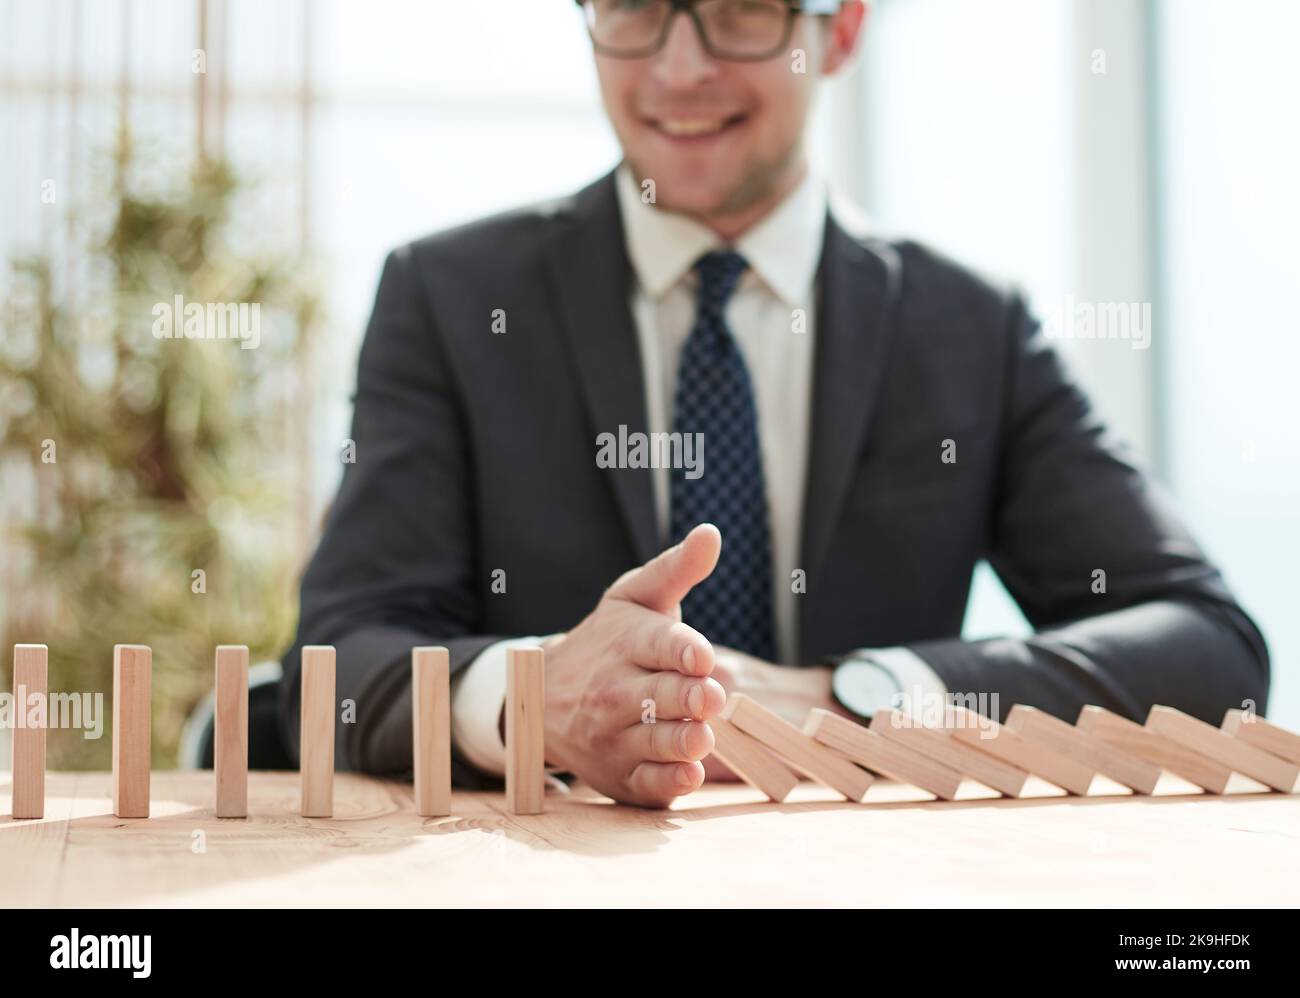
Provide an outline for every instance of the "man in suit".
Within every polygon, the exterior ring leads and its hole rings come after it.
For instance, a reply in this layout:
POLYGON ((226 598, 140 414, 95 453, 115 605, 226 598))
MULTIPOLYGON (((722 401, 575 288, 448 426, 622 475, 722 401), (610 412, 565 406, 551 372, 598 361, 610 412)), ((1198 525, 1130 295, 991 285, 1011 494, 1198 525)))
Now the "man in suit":
POLYGON ((1262 636, 1161 497, 1113 441, 1015 293, 995 287, 921 246, 848 231, 805 157, 804 135, 818 79, 836 72, 854 53, 866 12, 858 0, 585 0, 604 104, 625 156, 617 170, 573 196, 422 239, 389 255, 359 361, 354 422, 355 454, 303 582, 301 624, 282 687, 283 733, 296 752, 300 646, 336 645, 339 696, 356 702, 355 722, 338 724, 340 767, 394 775, 411 769, 410 648, 442 643, 452 654, 454 775, 462 786, 488 786, 505 768, 501 730, 506 650, 515 642, 546 644, 546 761, 622 801, 659 807, 727 770, 713 759, 709 726, 731 692, 746 692, 795 720, 818 706, 863 719, 896 696, 996 695, 1000 711, 1022 702, 1071 720, 1089 702, 1139 719, 1157 701, 1212 721, 1247 698, 1264 709, 1268 658, 1262 636), (974 565, 986 557, 1036 630, 1030 639, 965 641, 959 637, 974 565))

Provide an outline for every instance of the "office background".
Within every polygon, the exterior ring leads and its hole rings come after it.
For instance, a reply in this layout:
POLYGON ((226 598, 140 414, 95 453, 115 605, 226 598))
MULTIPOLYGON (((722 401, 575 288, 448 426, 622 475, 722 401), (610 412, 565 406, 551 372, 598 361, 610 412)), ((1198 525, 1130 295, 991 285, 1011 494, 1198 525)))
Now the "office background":
MULTIPOLYGON (((87 683, 108 675, 113 641, 154 643, 161 670, 160 762, 172 758, 181 720, 210 683, 209 637, 248 642, 265 658, 291 631, 296 578, 340 473, 356 354, 384 253, 404 240, 496 210, 573 190, 612 166, 618 149, 602 114, 581 15, 569 0, 279 0, 0 0, 0 285, 6 314, 0 371, 0 627, 5 644, 59 635, 50 663, 87 683), (245 371, 256 392, 232 387, 220 454, 238 455, 237 474, 185 467, 176 488, 141 490, 137 474, 116 504, 96 498, 96 517, 73 517, 31 441, 44 393, 79 384, 41 352, 46 327, 92 391, 121 382, 134 394, 133 415, 167 406, 159 433, 173 434, 190 392, 211 408, 214 386, 155 343, 121 379, 120 335, 148 336, 148 302, 171 299, 157 247, 104 257, 114 209, 125 197, 154 206, 144 233, 158 232, 157 204, 180 204, 169 240, 221 207, 226 281, 254 271, 275 302, 259 351, 204 353, 228 380, 245 371), (219 550, 223 571, 198 593, 189 572, 133 580, 129 561, 152 523, 164 526, 163 542, 219 550), (196 164, 229 162, 241 183, 234 191, 192 180, 196 164), (47 283, 33 285, 11 261, 45 260, 47 283), (84 584, 87 559, 105 572, 111 600, 84 584), (125 127, 132 139, 129 168, 115 174, 114 148, 125 127), (126 619, 152 623, 153 634, 111 633, 126 619), (130 298, 112 288, 123 272, 135 281, 130 298), (55 576, 40 552, 53 550, 66 574, 55 576), (259 580, 235 591, 233 576, 259 580)), ((812 137, 815 160, 881 231, 911 234, 988 273, 1024 285, 1041 313, 1073 303, 1150 303, 1150 349, 1126 339, 1062 339, 1061 346, 1115 428, 1169 491, 1269 639, 1275 669, 1269 715, 1294 728, 1300 721, 1300 422, 1297 415, 1300 133, 1294 126, 1300 6, 1283 0, 995 0, 876 0, 856 68, 825 90, 812 137)), ((1028 630, 989 570, 979 570, 965 630, 970 637, 1028 630)), ((75 391, 63 403, 65 423, 110 460, 114 410, 95 426, 76 421, 75 391)), ((107 745, 68 754, 68 765, 105 764, 107 745)), ((66 446, 57 474, 78 472, 66 446)))

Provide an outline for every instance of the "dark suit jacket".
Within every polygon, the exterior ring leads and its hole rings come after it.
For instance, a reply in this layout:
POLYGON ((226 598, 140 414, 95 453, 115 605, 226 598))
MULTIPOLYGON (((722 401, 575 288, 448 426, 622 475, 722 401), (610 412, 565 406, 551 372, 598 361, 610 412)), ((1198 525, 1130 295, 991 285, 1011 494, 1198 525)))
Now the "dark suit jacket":
MULTIPOLYGON (((800 664, 863 647, 910 645, 955 692, 999 694, 1002 711, 1023 702, 1072 721, 1083 704, 1098 704, 1139 720, 1156 701, 1214 722, 1247 697, 1265 709, 1269 658, 1261 635, 1159 493, 1116 445, 1016 294, 999 289, 914 242, 856 241, 829 220, 817 280, 818 320, 802 553, 808 591, 800 597, 800 664), (1028 640, 960 640, 973 567, 986 557, 1037 632, 1028 640), (945 439, 956 442, 956 463, 940 461, 945 439), (1095 569, 1105 570, 1106 593, 1092 592, 1095 569)), ((567 630, 591 610, 612 580, 658 551, 650 470, 601 470, 594 460, 598 433, 647 429, 644 386, 629 300, 630 272, 612 174, 568 199, 488 219, 401 247, 386 262, 359 362, 353 433, 356 450, 302 583, 300 633, 286 660, 281 698, 283 735, 297 757, 300 646, 333 643, 338 652, 338 697, 356 700, 356 721, 338 726, 338 767, 393 774, 411 770, 410 648, 439 643, 449 647, 453 674, 501 637, 567 630), (496 569, 505 570, 506 594, 490 591, 496 569), (491 332, 497 309, 506 313, 506 335, 491 332)), ((457 758, 454 777, 464 785, 481 785, 481 775, 457 758)))

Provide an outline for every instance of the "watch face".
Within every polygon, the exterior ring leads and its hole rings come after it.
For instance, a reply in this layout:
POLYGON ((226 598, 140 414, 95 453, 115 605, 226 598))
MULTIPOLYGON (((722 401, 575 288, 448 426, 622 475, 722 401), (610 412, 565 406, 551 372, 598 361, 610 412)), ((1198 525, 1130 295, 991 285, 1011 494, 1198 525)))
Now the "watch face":
POLYGON ((898 684, 892 675, 881 666, 865 661, 852 661, 840 665, 832 675, 833 692, 840 703, 855 713, 870 718, 879 709, 894 706, 894 697, 899 691, 898 684))

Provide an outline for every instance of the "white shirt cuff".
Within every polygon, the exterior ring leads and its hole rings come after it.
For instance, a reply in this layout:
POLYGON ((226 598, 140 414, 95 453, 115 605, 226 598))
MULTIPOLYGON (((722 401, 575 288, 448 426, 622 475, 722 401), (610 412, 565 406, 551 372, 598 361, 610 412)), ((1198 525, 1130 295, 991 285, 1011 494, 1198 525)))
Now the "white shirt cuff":
POLYGON ((921 657, 908 648, 897 646, 879 649, 864 649, 854 652, 851 657, 868 659, 889 671, 896 679, 900 688, 902 698, 900 708, 906 713, 922 711, 928 702, 946 702, 949 691, 941 678, 921 657))
POLYGON ((505 746, 500 735, 500 717, 505 704, 507 685, 507 651, 513 648, 536 647, 546 639, 539 637, 525 637, 500 641, 488 646, 464 669, 453 678, 451 685, 451 716, 452 738, 459 752, 475 767, 493 775, 502 776, 505 772, 505 746))

